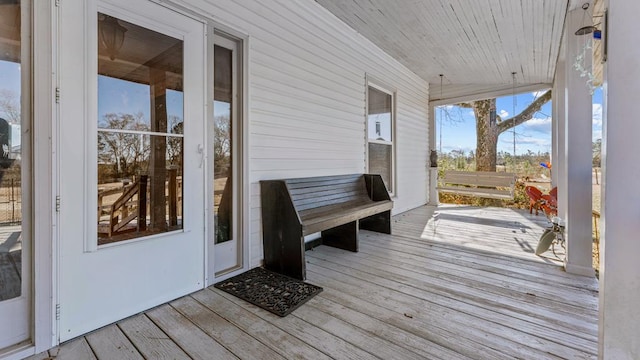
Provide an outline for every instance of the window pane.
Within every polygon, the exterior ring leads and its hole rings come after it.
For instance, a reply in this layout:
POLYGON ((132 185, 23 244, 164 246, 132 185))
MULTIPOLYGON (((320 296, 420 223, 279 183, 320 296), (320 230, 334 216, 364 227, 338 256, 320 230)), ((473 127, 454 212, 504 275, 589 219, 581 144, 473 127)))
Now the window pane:
POLYGON ((391 142, 392 140, 392 97, 391 95, 369 86, 368 103, 368 136, 369 140, 375 140, 391 142))
POLYGON ((22 120, 21 105, 22 95, 30 93, 22 88, 21 50, 21 8, 18 1, 0 2, 0 302, 20 296, 22 292, 22 201, 21 162, 22 151, 21 140, 21 128, 22 120))
POLYGON ((233 196, 234 191, 232 177, 233 173, 232 112, 233 91, 232 82, 232 51, 223 47, 215 45, 214 50, 214 70, 215 74, 214 81, 214 159, 214 218, 215 244, 233 240, 233 196))
POLYGON ((183 41, 171 37, 98 12, 98 239, 99 245, 182 228, 183 100, 183 41))
POLYGON ((374 174, 380 174, 384 183, 388 191, 392 191, 392 152, 392 147, 391 145, 375 143, 369 143, 369 173, 374 174))

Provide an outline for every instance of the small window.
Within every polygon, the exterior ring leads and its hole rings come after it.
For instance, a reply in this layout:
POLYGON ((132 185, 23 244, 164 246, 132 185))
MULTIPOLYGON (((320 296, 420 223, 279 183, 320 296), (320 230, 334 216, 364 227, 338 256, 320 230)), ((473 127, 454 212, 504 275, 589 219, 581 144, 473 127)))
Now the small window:
POLYGON ((380 174, 389 192, 394 193, 394 158, 395 126, 394 93, 375 85, 369 84, 367 95, 367 130, 368 172, 374 174, 380 174))

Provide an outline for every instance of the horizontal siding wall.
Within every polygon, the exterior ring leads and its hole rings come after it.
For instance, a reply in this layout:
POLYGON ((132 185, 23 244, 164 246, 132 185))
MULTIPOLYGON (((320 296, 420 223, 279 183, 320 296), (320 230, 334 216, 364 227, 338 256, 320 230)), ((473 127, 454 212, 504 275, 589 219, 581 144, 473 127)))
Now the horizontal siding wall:
POLYGON ((396 161, 397 184, 394 213, 401 212, 427 203, 428 113, 428 84, 383 52, 312 0, 249 1, 183 0, 186 5, 224 25, 249 36, 249 115, 250 219, 252 266, 259 264, 262 257, 259 181, 266 179, 357 173, 365 172, 365 73, 397 89, 396 161))

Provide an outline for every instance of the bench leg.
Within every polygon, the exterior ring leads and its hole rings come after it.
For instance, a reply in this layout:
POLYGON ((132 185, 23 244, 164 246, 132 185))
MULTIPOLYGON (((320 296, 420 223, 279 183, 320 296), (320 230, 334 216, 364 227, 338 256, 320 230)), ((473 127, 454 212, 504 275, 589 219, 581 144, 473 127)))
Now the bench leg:
POLYGON ((360 220, 360 228, 363 229, 383 233, 387 234, 391 234, 391 211, 389 210, 384 212, 370 216, 366 218, 360 220))
POLYGON ((325 245, 337 248, 354 252, 358 252, 358 220, 327 230, 321 232, 322 240, 322 244, 325 245))

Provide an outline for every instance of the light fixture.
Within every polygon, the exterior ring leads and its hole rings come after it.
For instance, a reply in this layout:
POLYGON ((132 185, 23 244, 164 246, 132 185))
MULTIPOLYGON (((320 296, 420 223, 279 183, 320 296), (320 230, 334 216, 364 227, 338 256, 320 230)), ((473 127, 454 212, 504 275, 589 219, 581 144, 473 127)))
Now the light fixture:
POLYGON ((121 25, 116 18, 108 15, 103 15, 103 18, 99 20, 98 27, 100 41, 102 45, 106 50, 111 60, 114 61, 123 45, 124 41, 124 36, 127 30, 128 29, 121 25))
MULTIPOLYGON (((589 24, 591 25, 587 25, 583 26, 577 30, 576 29, 575 35, 585 35, 590 34, 597 30, 596 26, 589 24)), ((587 10, 589 9, 590 5, 589 3, 585 3, 581 6, 584 11, 581 23, 584 24, 585 22, 585 18, 588 14, 587 10)), ((589 19, 592 23, 591 17, 590 15, 589 19)))
POLYGON ((597 28, 593 24, 592 16, 588 11, 590 4, 587 2, 582 5, 583 12, 581 24, 584 25, 578 29, 574 34, 578 36, 576 39, 576 53, 573 67, 580 75, 580 77, 585 78, 586 85, 589 90, 590 94, 594 93, 595 88, 594 84, 595 78, 593 74, 592 62, 593 52, 593 36, 582 36, 594 33, 595 36, 598 32, 597 28))

